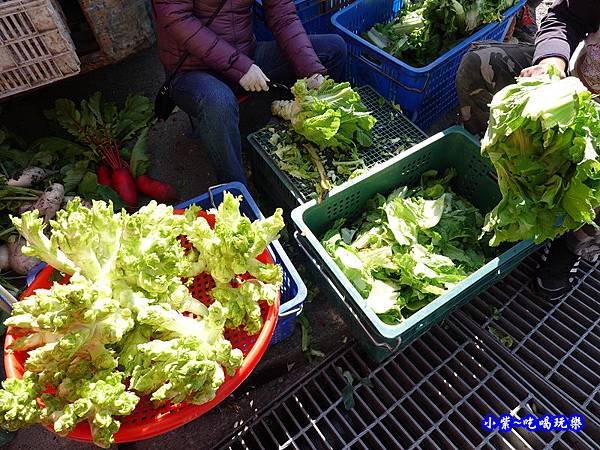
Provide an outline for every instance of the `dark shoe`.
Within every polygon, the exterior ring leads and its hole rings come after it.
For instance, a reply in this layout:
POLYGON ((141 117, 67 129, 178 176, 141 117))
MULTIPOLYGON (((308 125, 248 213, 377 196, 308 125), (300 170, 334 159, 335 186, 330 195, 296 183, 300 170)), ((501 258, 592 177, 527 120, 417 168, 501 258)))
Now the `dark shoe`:
POLYGON ((533 286, 534 290, 539 296, 548 301, 557 302, 563 299, 574 287, 576 280, 576 276, 581 257, 574 254, 568 249, 564 238, 559 238, 547 245, 541 257, 541 262, 533 281, 533 286))

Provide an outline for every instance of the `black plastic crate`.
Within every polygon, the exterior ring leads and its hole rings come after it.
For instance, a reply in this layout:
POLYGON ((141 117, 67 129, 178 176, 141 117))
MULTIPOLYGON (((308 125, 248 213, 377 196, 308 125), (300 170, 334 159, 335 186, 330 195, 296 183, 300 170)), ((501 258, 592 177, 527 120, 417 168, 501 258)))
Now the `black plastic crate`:
MULTIPOLYGON (((376 118, 377 122, 373 130, 374 145, 370 148, 361 150, 360 155, 369 169, 383 162, 422 141, 427 137, 425 133, 410 121, 396 108, 382 97, 372 88, 367 86, 356 89, 363 102, 376 118)), ((281 170, 277 164, 273 146, 269 142, 272 128, 278 131, 283 131, 288 129, 287 123, 277 122, 247 136, 252 148, 250 159, 257 186, 278 203, 291 209, 316 197, 314 184, 305 180, 301 180, 290 176, 281 170)), ((333 170, 333 166, 326 164, 326 170, 333 170)))
POLYGON ((511 338, 512 344, 508 350, 532 371, 545 379, 552 387, 578 405, 590 420, 595 420, 600 426, 600 272, 597 264, 581 263, 579 284, 559 303, 551 303, 535 298, 530 285, 539 256, 534 255, 506 278, 502 284, 491 288, 463 309, 464 313, 486 333, 493 331, 511 338))
POLYGON ((523 378, 510 367, 518 364, 512 359, 498 359, 491 348, 466 331, 452 319, 437 327, 378 366, 366 359, 350 344, 296 384, 232 436, 221 442, 217 448, 236 450, 284 448, 297 449, 461 449, 580 449, 597 448, 598 427, 592 425, 579 432, 529 432, 517 427, 510 432, 486 431, 480 424, 487 414, 497 416, 506 412, 520 418, 530 414, 538 417, 544 414, 569 414, 577 412, 576 408, 538 380, 523 378), (344 406, 344 391, 349 389, 344 372, 350 373, 355 381, 352 389, 355 406, 349 410, 344 406))

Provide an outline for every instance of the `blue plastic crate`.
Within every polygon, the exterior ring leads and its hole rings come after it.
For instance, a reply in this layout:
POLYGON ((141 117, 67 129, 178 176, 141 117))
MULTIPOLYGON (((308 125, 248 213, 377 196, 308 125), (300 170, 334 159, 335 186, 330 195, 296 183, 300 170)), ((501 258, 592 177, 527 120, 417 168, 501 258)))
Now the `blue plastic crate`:
POLYGON ((458 100, 455 84, 455 77, 461 60, 473 42, 484 40, 503 40, 513 18, 524 4, 526 0, 518 0, 516 4, 504 12, 502 21, 485 25, 453 48, 426 66, 418 68, 410 66, 368 42, 360 36, 375 24, 392 20, 403 5, 403 0, 360 0, 334 14, 332 18, 332 25, 348 44, 348 74, 354 86, 371 85, 384 97, 400 105, 407 116, 421 128, 426 129, 446 113, 458 105, 458 100))
MULTIPOLYGON (((298 315, 301 313, 307 294, 306 287, 292 263, 279 242, 275 241, 270 244, 268 249, 274 261, 283 268, 283 282, 280 292, 280 309, 277 323, 270 344, 275 344, 287 338, 293 333, 298 315)), ((218 205, 222 202, 224 190, 237 196, 242 195, 243 199, 240 208, 241 212, 252 220, 265 218, 245 186, 238 182, 227 183, 209 189, 208 193, 188 200, 175 207, 182 209, 196 203, 204 209, 208 209, 218 205)), ((44 267, 46 263, 41 263, 30 271, 27 276, 27 285, 31 284, 38 272, 44 267)))
MULTIPOLYGON (((308 34, 323 34, 334 33, 335 31, 331 22, 331 16, 340 9, 352 3, 355 0, 296 0, 295 3, 298 15, 308 34)), ((266 24, 262 0, 256 0, 253 7, 254 13, 254 33, 258 41, 265 41, 274 40, 273 36, 266 24)))

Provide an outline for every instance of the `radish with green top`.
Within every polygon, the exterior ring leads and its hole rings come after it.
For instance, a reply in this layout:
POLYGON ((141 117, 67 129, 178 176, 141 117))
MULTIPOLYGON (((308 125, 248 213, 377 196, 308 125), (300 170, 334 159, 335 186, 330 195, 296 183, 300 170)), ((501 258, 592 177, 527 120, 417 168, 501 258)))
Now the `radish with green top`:
POLYGON ((97 178, 98 183, 105 186, 112 187, 112 183, 111 176, 112 172, 110 168, 108 166, 104 165, 99 165, 96 172, 97 178))
POLYGON ((114 189, 124 202, 127 205, 133 207, 137 205, 137 201, 138 199, 136 185, 130 171, 125 168, 115 168, 112 173, 112 183, 114 189))

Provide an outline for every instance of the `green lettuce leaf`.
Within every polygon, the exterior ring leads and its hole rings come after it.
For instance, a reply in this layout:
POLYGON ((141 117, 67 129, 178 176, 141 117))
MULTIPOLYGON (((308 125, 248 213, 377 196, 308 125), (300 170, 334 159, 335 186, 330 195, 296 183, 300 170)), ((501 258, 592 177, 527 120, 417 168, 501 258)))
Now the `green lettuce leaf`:
POLYGON ((401 187, 386 197, 378 194, 367 202, 366 208, 361 217, 349 225, 345 219, 340 219, 325 234, 322 241, 323 246, 344 274, 366 301, 367 305, 387 324, 397 324, 450 289, 484 264, 489 257, 488 252, 478 239, 484 218, 476 208, 449 188, 449 184, 456 174, 456 170, 449 170, 441 177, 434 171, 424 173, 419 188, 401 187))
POLYGON ((598 154, 600 147, 600 114, 591 94, 578 79, 571 77, 562 79, 550 74, 542 77, 518 79, 516 84, 508 86, 494 96, 491 105, 489 126, 482 141, 482 154, 487 155, 496 169, 503 200, 486 216, 484 232, 492 232, 491 245, 531 239, 538 243, 554 238, 570 230, 575 230, 587 223, 593 223, 596 209, 600 206, 600 160, 598 154))

